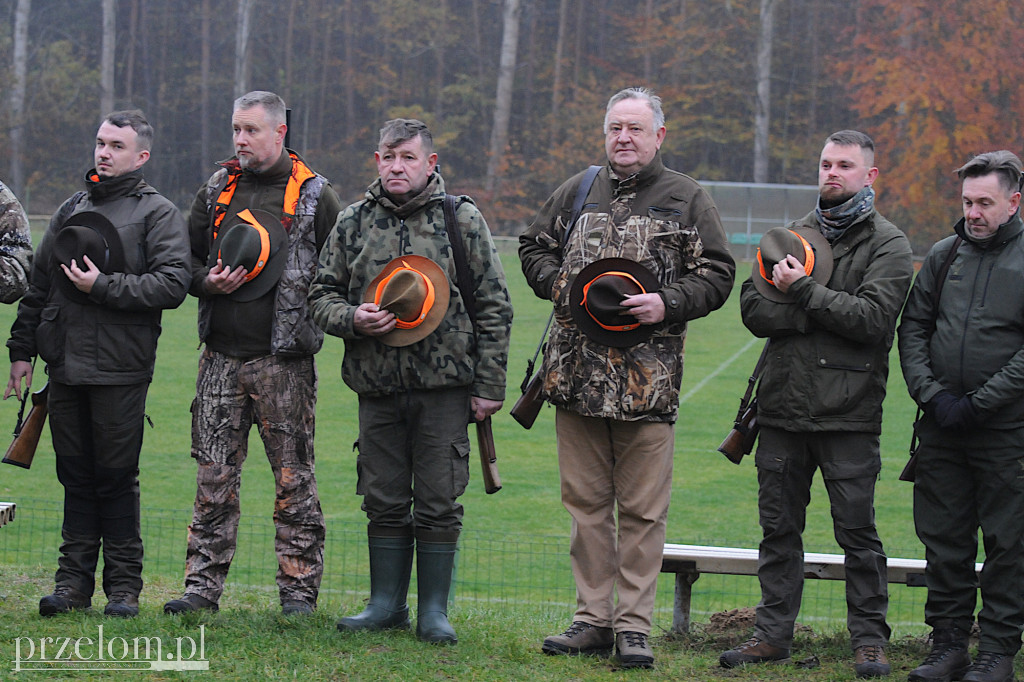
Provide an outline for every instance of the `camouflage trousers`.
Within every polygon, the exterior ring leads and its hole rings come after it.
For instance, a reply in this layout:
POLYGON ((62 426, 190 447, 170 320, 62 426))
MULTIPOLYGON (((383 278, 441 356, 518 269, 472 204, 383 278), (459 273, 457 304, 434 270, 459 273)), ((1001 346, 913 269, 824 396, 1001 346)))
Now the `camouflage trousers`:
POLYGON ((315 604, 323 571, 325 524, 317 493, 313 447, 317 380, 313 357, 287 358, 265 356, 245 361, 205 349, 200 359, 196 395, 192 407, 192 456, 198 461, 197 490, 192 523, 189 527, 185 585, 185 594, 197 594, 218 603, 235 550, 240 512, 239 499, 240 481, 252 423, 256 423, 276 481, 276 497, 273 516, 276 529, 275 549, 279 564, 276 580, 282 601, 297 600, 315 604))

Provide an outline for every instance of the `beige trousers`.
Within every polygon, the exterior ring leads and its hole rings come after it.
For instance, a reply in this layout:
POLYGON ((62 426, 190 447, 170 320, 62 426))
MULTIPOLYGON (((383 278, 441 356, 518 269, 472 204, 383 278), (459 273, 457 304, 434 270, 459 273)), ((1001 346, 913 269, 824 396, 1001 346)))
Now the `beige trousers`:
POLYGON ((601 627, 612 627, 616 632, 633 631, 650 635, 657 580, 661 567, 672 478, 674 439, 674 425, 670 423, 630 422, 582 416, 560 408, 556 412, 556 432, 563 504, 572 517, 571 544, 571 562, 577 589, 577 610, 573 619, 601 627))

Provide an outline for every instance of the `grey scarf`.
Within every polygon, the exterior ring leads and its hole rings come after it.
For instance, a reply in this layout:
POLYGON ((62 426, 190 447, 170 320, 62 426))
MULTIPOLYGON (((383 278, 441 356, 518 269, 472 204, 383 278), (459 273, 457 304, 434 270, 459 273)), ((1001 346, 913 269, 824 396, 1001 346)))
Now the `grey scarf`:
POLYGON ((820 199, 816 208, 816 216, 822 233, 831 243, 840 237, 846 229, 864 215, 872 211, 875 197, 875 193, 872 187, 868 186, 861 189, 858 193, 842 204, 826 209, 821 208, 820 199))

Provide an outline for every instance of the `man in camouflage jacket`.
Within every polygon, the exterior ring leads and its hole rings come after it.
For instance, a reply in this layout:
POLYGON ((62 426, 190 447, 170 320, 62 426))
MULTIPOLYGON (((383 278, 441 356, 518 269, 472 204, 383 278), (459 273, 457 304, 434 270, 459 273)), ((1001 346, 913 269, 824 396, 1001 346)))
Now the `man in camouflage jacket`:
POLYGON ((688 321, 708 314, 723 305, 732 288, 735 268, 715 204, 693 179, 664 167, 658 151, 666 133, 660 99, 645 89, 627 89, 610 98, 605 121, 607 166, 599 172, 577 225, 566 225, 583 173, 568 180, 551 197, 519 241, 523 272, 537 295, 554 302, 555 318, 543 363, 545 398, 556 406, 556 427, 563 503, 573 518, 571 553, 577 588, 577 609, 571 626, 563 634, 545 639, 543 651, 552 654, 604 654, 614 647, 626 667, 651 667, 654 659, 648 644, 657 578, 660 571, 672 475, 674 432, 683 367, 683 347, 688 321), (660 279, 660 292, 635 296, 628 304, 641 324, 658 326, 649 340, 626 348, 609 347, 588 337, 575 325, 567 304, 572 280, 588 263, 611 256, 639 261, 660 279))
POLYGON ((0 302, 12 303, 25 294, 28 288, 28 276, 32 255, 32 247, 30 229, 28 219, 20 203, 11 190, 0 181, 0 302))
POLYGON ((308 298, 316 321, 325 332, 345 339, 342 379, 359 395, 358 484, 367 517, 371 580, 371 598, 363 613, 339 620, 338 628, 343 631, 408 627, 407 592, 415 543, 419 597, 417 635, 425 641, 455 643, 456 635, 445 615, 453 562, 464 510, 457 500, 468 483, 470 445, 467 430, 469 420, 482 420, 501 409, 505 392, 507 356, 512 313, 503 270, 483 216, 468 197, 460 197, 455 216, 464 243, 476 310, 476 326, 471 322, 463 294, 456 285, 456 268, 443 214, 444 184, 437 168, 430 131, 419 120, 395 119, 384 124, 376 157, 380 177, 368 188, 365 198, 343 211, 321 254, 319 268, 308 298), (395 315, 363 300, 369 284, 391 260, 404 255, 422 256, 436 263, 446 275, 450 291, 448 308, 436 329, 418 341, 396 348, 379 340, 397 327, 395 315))
POLYGON ((279 565, 276 581, 284 614, 307 614, 315 608, 322 574, 325 527, 315 482, 314 429, 317 378, 313 355, 321 348, 323 336, 310 317, 305 299, 315 269, 317 254, 342 205, 326 179, 312 171, 296 153, 284 148, 286 104, 274 92, 254 91, 235 101, 232 120, 236 153, 198 190, 189 217, 193 272, 190 292, 199 299, 199 336, 205 347, 200 358, 195 401, 192 406, 192 455, 197 461, 197 493, 188 538, 184 597, 165 603, 167 613, 217 608, 236 546, 241 473, 252 425, 256 422, 276 481, 275 548, 279 565), (279 218, 287 234, 287 258, 279 281, 255 298, 231 295, 245 285, 259 286, 261 274, 247 284, 245 267, 228 268, 210 252, 216 232, 230 229, 243 209, 259 209, 279 218))

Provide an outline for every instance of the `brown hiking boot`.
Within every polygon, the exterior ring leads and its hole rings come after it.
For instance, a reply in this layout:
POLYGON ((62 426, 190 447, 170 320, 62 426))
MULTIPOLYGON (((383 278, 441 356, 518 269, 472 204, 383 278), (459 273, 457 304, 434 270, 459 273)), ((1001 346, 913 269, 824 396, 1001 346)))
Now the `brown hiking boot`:
POLYGON ((574 621, 566 631, 559 635, 549 637, 544 640, 542 650, 545 654, 554 655, 594 655, 606 657, 610 654, 615 644, 615 637, 611 628, 595 626, 581 621, 574 621))
POLYGON ((908 674, 908 682, 949 682, 953 680, 960 680, 971 665, 971 661, 968 649, 968 638, 966 632, 953 628, 933 629, 932 638, 932 647, 924 662, 908 674))
POLYGON ((884 649, 883 645, 862 645, 855 648, 854 668, 857 678, 863 678, 882 677, 890 674, 891 668, 884 649))
POLYGON ((653 654, 648 644, 648 636, 642 633, 633 631, 625 631, 617 634, 615 640, 617 657, 623 668, 639 668, 650 669, 654 667, 654 659, 653 654))
POLYGON ((175 614, 203 610, 208 610, 214 612, 218 611, 218 604, 199 595, 195 594, 185 594, 182 598, 168 601, 164 606, 164 614, 175 614))
POLYGON ((62 613, 67 613, 73 610, 87 609, 91 607, 91 597, 69 586, 57 586, 52 594, 42 597, 39 604, 39 612, 41 616, 47 617, 62 613))
POLYGON ((104 615, 126 618, 133 618, 139 614, 138 596, 132 592, 124 591, 119 591, 110 595, 108 602, 104 610, 104 615))
POLYGON ((963 682, 1014 682, 1013 655, 982 651, 963 677, 963 682))
POLYGON ((733 668, 748 664, 771 663, 787 663, 791 662, 789 649, 782 648, 771 645, 757 637, 752 638, 734 648, 722 653, 719 659, 720 666, 724 668, 733 668))

